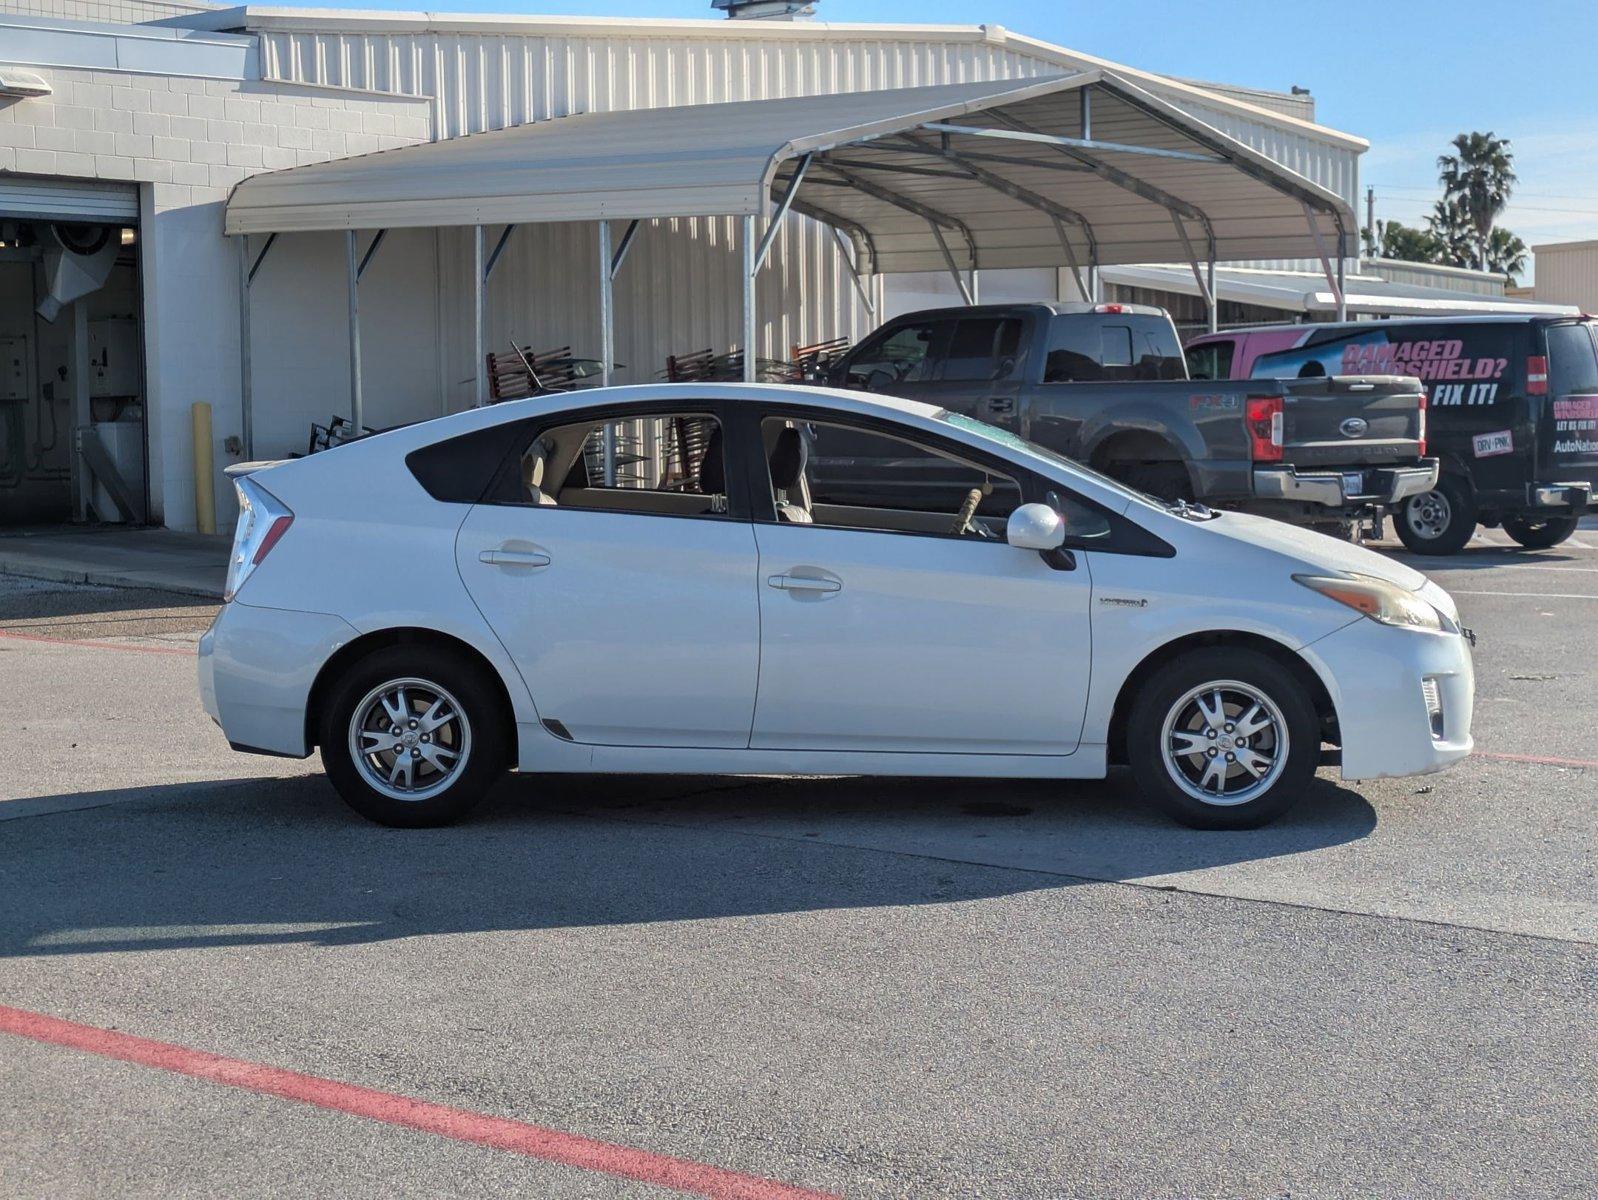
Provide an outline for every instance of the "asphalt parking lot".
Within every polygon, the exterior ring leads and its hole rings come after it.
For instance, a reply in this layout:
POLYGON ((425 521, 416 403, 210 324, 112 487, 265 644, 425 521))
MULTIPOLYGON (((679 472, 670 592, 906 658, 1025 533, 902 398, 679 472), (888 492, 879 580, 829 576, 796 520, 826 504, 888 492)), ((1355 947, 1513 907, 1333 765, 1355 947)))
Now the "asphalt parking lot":
POLYGON ((1531 554, 1490 533, 1454 558, 1420 563, 1450 589, 1478 636, 1477 755, 1441 776, 1344 786, 1327 773, 1286 821, 1254 833, 1194 833, 1143 811, 1120 779, 1103 784, 576 778, 507 780, 470 823, 406 833, 368 825, 345 809, 311 763, 233 755, 197 706, 191 650, 213 609, 180 596, 0 579, 0 653, 10 765, 0 788, 0 1183, 4 1196, 417 1195, 851 1197, 1588 1197, 1598 1194, 1598 954, 1598 519, 1568 544, 1531 554))

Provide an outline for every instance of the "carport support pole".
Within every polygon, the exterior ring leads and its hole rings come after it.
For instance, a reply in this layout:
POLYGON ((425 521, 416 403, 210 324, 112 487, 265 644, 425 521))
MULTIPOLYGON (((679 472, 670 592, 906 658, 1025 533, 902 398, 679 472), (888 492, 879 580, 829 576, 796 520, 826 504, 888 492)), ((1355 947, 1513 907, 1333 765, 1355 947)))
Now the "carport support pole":
POLYGON ((474 406, 483 407, 487 400, 485 322, 486 292, 485 245, 486 229, 481 224, 473 226, 474 327, 474 406))
POLYGON ((347 282, 350 373, 351 417, 355 433, 359 434, 363 427, 363 406, 360 327, 359 318, 357 242, 356 231, 350 228, 346 233, 347 282))
POLYGON ((240 298, 240 360, 241 438, 244 461, 253 461, 253 388, 251 354, 252 335, 251 330, 251 265, 248 234, 239 234, 237 240, 240 298))
POLYGON ((756 294, 755 290, 757 245, 755 235, 756 227, 754 215, 745 215, 742 219, 743 279, 742 283, 743 299, 743 378, 745 382, 755 382, 757 377, 757 355, 756 294))
POLYGON ((1218 296, 1216 290, 1216 261, 1213 251, 1207 261, 1206 272, 1208 330, 1211 334, 1218 332, 1218 296))
POLYGON ((1338 255, 1336 267, 1337 283, 1337 310, 1336 317, 1339 322, 1347 321, 1346 280, 1345 271, 1347 252, 1347 234, 1340 229, 1338 239, 1338 255))
MULTIPOLYGON (((613 259, 610 221, 602 219, 598 224, 598 250, 600 327, 600 358, 601 386, 607 387, 611 384, 614 359, 613 259)), ((615 485, 616 467, 616 430, 614 422, 606 422, 602 434, 602 469, 604 486, 611 487, 615 485)))

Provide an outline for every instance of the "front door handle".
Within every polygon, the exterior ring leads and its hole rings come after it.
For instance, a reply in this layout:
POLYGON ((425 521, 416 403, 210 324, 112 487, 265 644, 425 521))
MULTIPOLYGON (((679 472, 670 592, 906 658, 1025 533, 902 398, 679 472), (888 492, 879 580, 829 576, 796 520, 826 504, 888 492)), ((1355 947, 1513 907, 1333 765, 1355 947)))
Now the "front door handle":
POLYGON ((791 591, 809 591, 835 593, 842 589, 842 582, 836 579, 809 577, 786 574, 778 574, 769 577, 767 582, 770 587, 791 591))
POLYGON ((551 561, 549 554, 538 552, 507 550, 483 550, 478 556, 481 563, 494 566, 540 567, 549 565, 551 561))

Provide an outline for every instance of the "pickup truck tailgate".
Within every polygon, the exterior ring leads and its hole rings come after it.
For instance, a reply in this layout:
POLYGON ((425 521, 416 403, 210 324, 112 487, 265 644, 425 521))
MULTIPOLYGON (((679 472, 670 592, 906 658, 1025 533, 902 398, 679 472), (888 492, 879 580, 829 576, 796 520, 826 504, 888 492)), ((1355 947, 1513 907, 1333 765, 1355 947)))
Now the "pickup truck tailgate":
POLYGON ((1334 376, 1271 381, 1282 388, 1284 397, 1284 446, 1286 460, 1300 467, 1369 465, 1414 461, 1422 452, 1425 393, 1419 380, 1405 376, 1334 376))

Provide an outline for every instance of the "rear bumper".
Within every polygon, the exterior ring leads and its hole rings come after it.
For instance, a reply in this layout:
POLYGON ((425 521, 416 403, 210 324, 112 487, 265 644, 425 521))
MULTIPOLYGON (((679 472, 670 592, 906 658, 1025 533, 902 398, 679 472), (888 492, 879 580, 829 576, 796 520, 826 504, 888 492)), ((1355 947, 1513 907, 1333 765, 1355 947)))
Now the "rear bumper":
POLYGON ((235 601, 225 606, 200 642, 198 672, 201 703, 234 747, 301 758, 307 756, 306 715, 310 690, 321 667, 338 647, 359 635, 355 629, 334 615, 247 606, 235 601))
POLYGON ((1253 472, 1254 494, 1259 499, 1297 502, 1332 508, 1355 508, 1369 505, 1386 506, 1435 488, 1439 473, 1438 459, 1426 458, 1410 466, 1301 471, 1292 466, 1256 467, 1253 472))
POLYGON ((1568 515, 1580 515, 1594 509, 1594 489, 1592 483, 1583 481, 1542 484, 1536 483, 1527 485, 1528 503, 1532 508, 1568 515))

